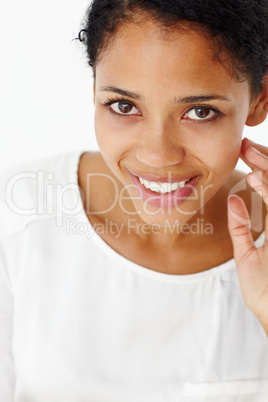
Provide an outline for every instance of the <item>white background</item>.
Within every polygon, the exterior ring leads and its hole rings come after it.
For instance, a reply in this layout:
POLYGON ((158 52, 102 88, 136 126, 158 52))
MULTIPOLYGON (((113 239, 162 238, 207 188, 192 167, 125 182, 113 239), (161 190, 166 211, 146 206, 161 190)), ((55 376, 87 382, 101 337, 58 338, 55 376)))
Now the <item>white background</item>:
MULTIPOLYGON (((83 46, 77 41, 73 41, 77 36, 81 26, 83 16, 89 4, 89 0, 48 0, 44 1, 28 0, 3 1, 0 10, 0 36, 1 40, 0 83, 1 114, 0 123, 1 140, 0 155, 0 171, 22 161, 60 153, 64 151, 97 149, 94 133, 93 81, 91 69, 88 65, 83 46)), ((244 135, 254 140, 268 146, 268 140, 266 134, 268 130, 267 120, 261 125, 254 128, 245 128, 244 135)), ((242 160, 238 168, 248 171, 242 160)))

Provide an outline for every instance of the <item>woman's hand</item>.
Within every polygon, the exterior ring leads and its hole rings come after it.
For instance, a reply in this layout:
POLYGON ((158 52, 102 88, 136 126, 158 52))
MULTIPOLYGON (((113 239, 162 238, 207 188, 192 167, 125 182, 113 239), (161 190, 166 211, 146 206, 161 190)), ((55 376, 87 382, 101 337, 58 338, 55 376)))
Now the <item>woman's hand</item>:
MULTIPOLYGON (((230 196, 228 203, 228 225, 234 248, 234 256, 236 263, 240 285, 244 301, 248 308, 253 312, 260 322, 268 337, 268 214, 266 211, 265 232, 265 238, 264 245, 259 248, 256 248, 251 235, 250 228, 250 218, 243 200, 237 196, 230 196)), ((241 158, 253 171, 247 175, 247 181, 262 198, 268 210, 268 148, 257 144, 247 139, 244 139, 241 151, 241 158)))

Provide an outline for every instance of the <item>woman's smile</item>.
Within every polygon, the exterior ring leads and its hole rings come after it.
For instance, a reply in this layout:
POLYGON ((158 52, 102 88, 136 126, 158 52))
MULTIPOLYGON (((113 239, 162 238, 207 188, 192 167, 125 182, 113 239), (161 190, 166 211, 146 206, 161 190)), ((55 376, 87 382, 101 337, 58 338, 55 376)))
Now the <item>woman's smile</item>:
POLYGON ((239 157, 243 130, 250 107, 250 92, 247 82, 238 82, 231 74, 231 69, 228 63, 224 66, 215 60, 211 43, 201 34, 193 31, 189 32, 173 31, 163 37, 159 37, 159 28, 151 21, 145 25, 125 24, 120 30, 120 34, 114 38, 109 50, 105 53, 97 66, 94 92, 96 137, 103 157, 110 170, 126 187, 141 218, 149 223, 161 221, 169 208, 169 217, 185 222, 194 214, 226 183, 233 171, 239 157), (141 207, 144 202, 147 208, 141 207), (129 46, 130 40, 133 46, 129 46))
POLYGON ((192 178, 174 182, 168 182, 164 178, 165 182, 150 182, 134 175, 131 175, 134 184, 141 198, 146 202, 151 205, 155 207, 162 208, 174 208, 179 205, 187 199, 193 191, 199 180, 199 176, 192 177, 192 178))

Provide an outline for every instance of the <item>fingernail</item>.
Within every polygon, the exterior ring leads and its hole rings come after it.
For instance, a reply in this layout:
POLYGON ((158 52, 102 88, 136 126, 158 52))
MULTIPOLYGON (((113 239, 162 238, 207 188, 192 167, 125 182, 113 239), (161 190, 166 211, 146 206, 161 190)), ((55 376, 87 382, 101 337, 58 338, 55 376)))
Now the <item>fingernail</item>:
POLYGON ((230 198, 235 198, 240 199, 240 197, 239 196, 235 194, 232 194, 228 196, 228 200, 232 199, 230 198))
POLYGON ((236 199, 240 199, 240 197, 235 194, 232 194, 228 196, 228 207, 230 210, 230 202, 229 202, 231 198, 236 199))

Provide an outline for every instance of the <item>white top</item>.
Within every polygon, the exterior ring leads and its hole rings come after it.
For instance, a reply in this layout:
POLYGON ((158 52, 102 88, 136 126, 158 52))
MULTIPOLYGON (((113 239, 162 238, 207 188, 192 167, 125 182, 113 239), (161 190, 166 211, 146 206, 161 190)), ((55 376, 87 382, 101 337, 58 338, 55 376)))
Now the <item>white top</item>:
MULTIPOLYGON (((268 402, 268 342, 264 331, 257 319, 243 303, 234 260, 200 273, 188 275, 172 275, 157 272, 138 265, 121 256, 105 243, 91 226, 84 211, 77 181, 78 164, 82 152, 72 152, 17 165, 2 174, 0 181, 1 248, 0 253, 0 402, 231 402, 268 402), (6 202, 3 196, 6 185, 6 202)), ((255 244, 262 245, 263 234, 255 244)))

